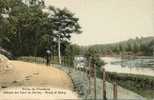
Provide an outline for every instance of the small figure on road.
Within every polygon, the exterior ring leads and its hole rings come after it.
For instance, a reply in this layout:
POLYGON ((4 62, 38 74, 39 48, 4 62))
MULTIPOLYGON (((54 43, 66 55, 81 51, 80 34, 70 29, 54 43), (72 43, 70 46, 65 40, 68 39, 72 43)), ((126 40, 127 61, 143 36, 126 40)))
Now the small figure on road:
POLYGON ((51 52, 48 48, 46 51, 46 65, 50 66, 48 65, 50 65, 50 62, 51 58, 50 60, 51 52))

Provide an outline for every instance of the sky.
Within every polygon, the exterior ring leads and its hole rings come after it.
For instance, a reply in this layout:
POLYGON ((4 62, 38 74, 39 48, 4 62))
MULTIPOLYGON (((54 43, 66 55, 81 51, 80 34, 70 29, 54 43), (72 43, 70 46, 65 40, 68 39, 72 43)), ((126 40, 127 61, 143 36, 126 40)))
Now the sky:
POLYGON ((46 5, 52 5, 56 7, 62 8, 66 7, 67 8, 76 15, 80 19, 79 22, 82 28, 83 33, 79 35, 74 34, 72 37, 71 41, 76 44, 83 45, 104 44, 108 43, 112 43, 130 39, 130 38, 141 37, 154 36, 154 0, 46 0, 46 5))

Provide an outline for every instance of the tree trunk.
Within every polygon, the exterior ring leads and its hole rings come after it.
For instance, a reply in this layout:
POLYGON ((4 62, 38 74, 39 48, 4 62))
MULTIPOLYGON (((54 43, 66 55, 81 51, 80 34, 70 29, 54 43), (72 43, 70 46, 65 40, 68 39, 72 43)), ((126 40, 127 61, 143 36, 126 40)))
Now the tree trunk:
POLYGON ((60 36, 58 36, 58 54, 59 64, 61 64, 61 54, 60 47, 61 49, 60 44, 61 46, 60 36))
POLYGON ((37 57, 37 46, 34 46, 34 51, 33 56, 36 57, 37 57))
POLYGON ((20 28, 21 27, 17 26, 17 33, 16 34, 17 38, 17 42, 16 40, 17 44, 17 49, 16 53, 18 56, 21 55, 21 51, 22 53, 21 48, 21 37, 20 28))

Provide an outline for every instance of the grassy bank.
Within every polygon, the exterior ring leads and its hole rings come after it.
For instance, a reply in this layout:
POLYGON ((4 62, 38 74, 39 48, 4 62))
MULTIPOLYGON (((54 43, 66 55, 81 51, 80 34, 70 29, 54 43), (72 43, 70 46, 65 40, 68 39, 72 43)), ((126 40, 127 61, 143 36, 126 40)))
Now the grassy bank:
MULTIPOLYGON (((95 80, 91 79, 91 83, 89 85, 89 81, 86 73, 82 71, 76 70, 75 69, 63 66, 60 66, 58 67, 56 64, 55 67, 62 69, 64 71, 70 76, 74 85, 74 90, 78 93, 81 98, 81 99, 86 100, 84 99, 88 100, 92 100, 94 99, 93 88, 94 85, 93 82, 95 80), (89 86, 91 87, 91 91, 89 91, 89 86)), ((118 85, 117 91, 118 89, 118 100, 145 100, 142 97, 135 93, 131 91, 127 91, 129 90, 123 88, 119 86, 118 85)), ((99 100, 102 100, 102 80, 101 78, 97 78, 96 81, 96 92, 97 96, 95 97, 99 100)), ((106 92, 107 98, 108 100, 112 100, 113 98, 113 84, 108 82, 106 82, 106 92)))
POLYGON ((141 75, 127 74, 117 73, 111 72, 107 72, 107 77, 108 81, 112 82, 115 81, 121 86, 125 88, 129 89, 147 98, 154 98, 154 77, 141 75))

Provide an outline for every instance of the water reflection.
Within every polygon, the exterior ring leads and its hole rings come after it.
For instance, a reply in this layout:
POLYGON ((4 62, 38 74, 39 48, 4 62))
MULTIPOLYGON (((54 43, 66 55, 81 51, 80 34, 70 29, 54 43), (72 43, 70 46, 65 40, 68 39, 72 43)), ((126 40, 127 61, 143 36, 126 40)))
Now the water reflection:
POLYGON ((143 58, 139 58, 127 59, 123 59, 116 57, 102 57, 101 59, 105 61, 106 63, 106 65, 104 66, 107 71, 114 72, 123 73, 138 74, 143 75, 154 76, 154 59, 152 58, 145 57, 143 58))

